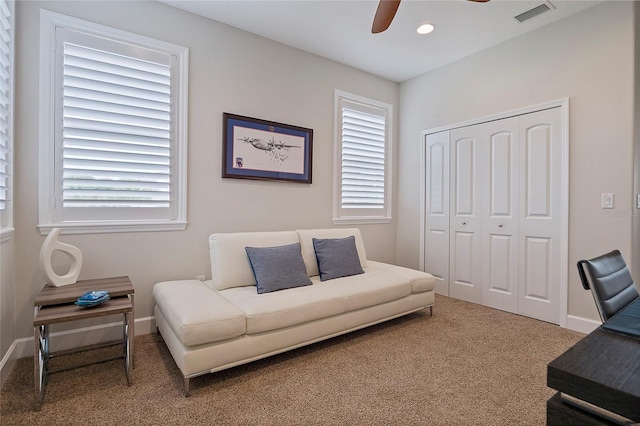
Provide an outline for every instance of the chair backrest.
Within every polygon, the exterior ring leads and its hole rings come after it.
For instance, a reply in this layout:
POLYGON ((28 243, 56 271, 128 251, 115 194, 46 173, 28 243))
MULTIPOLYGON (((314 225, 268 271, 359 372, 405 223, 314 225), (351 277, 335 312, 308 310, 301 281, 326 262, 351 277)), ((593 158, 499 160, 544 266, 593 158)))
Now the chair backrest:
POLYGON ((640 296, 622 255, 619 250, 614 250, 608 253, 589 260, 580 260, 577 265, 583 287, 587 290, 591 289, 595 301, 602 320, 606 321, 623 308, 640 296))

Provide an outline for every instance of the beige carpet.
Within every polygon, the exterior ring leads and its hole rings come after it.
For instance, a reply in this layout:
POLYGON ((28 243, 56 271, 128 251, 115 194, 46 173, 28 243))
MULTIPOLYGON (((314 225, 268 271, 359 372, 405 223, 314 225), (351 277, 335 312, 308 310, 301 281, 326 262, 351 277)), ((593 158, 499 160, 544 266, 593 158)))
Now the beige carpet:
POLYGON ((33 358, 20 359, 0 394, 0 424, 5 425, 69 424, 96 425, 206 425, 544 425, 546 400, 554 394, 546 385, 546 365, 579 340, 583 335, 538 321, 437 295, 433 318, 422 312, 277 356, 192 380, 192 396, 183 398, 181 376, 160 336, 153 334, 136 337, 136 367, 133 372, 134 384, 128 388, 120 360, 55 374, 50 377, 41 411, 33 412, 33 358))

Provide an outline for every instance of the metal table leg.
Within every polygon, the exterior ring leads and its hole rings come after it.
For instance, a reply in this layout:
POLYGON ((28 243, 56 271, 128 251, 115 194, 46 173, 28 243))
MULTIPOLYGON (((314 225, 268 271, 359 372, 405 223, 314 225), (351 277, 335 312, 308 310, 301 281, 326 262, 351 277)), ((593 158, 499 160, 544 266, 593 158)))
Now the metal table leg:
POLYGON ((132 312, 128 312, 124 314, 123 331, 124 360, 125 364, 125 371, 128 385, 130 386, 132 384, 131 377, 131 353, 132 347, 131 342, 132 338, 131 334, 130 325, 132 318, 132 312))
POLYGON ((132 292, 129 297, 132 307, 130 316, 129 321, 129 336, 130 358, 131 368, 135 368, 135 353, 134 349, 135 337, 135 297, 132 292))
POLYGON ((43 400, 46 384, 49 368, 50 351, 49 344, 49 327, 46 325, 41 325, 34 328, 34 341, 35 345, 34 350, 34 369, 36 398, 36 410, 39 410, 43 400))

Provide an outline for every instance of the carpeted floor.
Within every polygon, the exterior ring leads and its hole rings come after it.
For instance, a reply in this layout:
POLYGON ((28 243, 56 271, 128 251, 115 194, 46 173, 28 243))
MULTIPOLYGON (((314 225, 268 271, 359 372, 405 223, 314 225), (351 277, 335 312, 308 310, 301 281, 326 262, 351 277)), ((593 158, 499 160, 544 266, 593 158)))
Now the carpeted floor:
POLYGON ((496 425, 544 425, 546 401, 554 392, 546 386, 546 365, 578 341, 583 335, 546 323, 437 295, 433 318, 421 312, 270 358, 192 380, 192 395, 186 399, 182 394, 182 379, 161 337, 154 334, 136 337, 136 367, 133 371, 133 386, 127 387, 121 360, 55 374, 50 377, 41 411, 33 412, 33 359, 20 359, 0 394, 0 424, 5 425, 117 425, 496 425))

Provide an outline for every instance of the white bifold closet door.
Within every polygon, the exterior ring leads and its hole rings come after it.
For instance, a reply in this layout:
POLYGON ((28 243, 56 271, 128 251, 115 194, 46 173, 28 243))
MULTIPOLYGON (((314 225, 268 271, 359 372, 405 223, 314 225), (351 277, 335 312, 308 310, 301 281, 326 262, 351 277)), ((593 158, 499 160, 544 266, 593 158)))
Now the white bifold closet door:
POLYGON ((426 198, 428 202, 426 208, 426 214, 429 220, 426 220, 425 239, 428 243, 425 247, 425 270, 430 272, 436 279, 436 293, 448 296, 449 292, 449 193, 450 156, 449 151, 449 130, 431 135, 427 138, 426 153, 426 198))
POLYGON ((435 275, 437 280, 436 292, 452 297, 555 323, 559 321, 558 286, 560 272, 560 204, 561 130, 560 109, 556 108, 426 135, 426 183, 425 270, 435 275))
POLYGON ((561 202, 563 189, 561 184, 562 166, 562 121, 559 107, 521 116, 520 121, 520 144, 521 148, 519 177, 519 282, 518 313, 531 317, 558 324, 560 317, 560 297, 559 282, 561 282, 562 213, 561 202))
POLYGON ((451 130, 451 148, 454 159, 451 166, 453 199, 451 220, 450 265, 451 270, 450 295, 457 298, 513 312, 517 312, 518 256, 518 153, 518 118, 516 117, 451 130))
POLYGON ((482 159, 485 165, 485 181, 481 189, 483 203, 482 242, 483 263, 482 274, 483 303, 488 306, 512 312, 517 312, 518 294, 518 204, 519 199, 518 174, 519 147, 518 117, 482 124, 478 130, 485 145, 482 159))
POLYGON ((450 221, 450 277, 449 296, 476 303, 482 303, 482 224, 483 220, 482 211, 483 150, 485 148, 479 134, 471 128, 452 129, 450 136, 451 166, 450 197, 451 202, 450 221))

